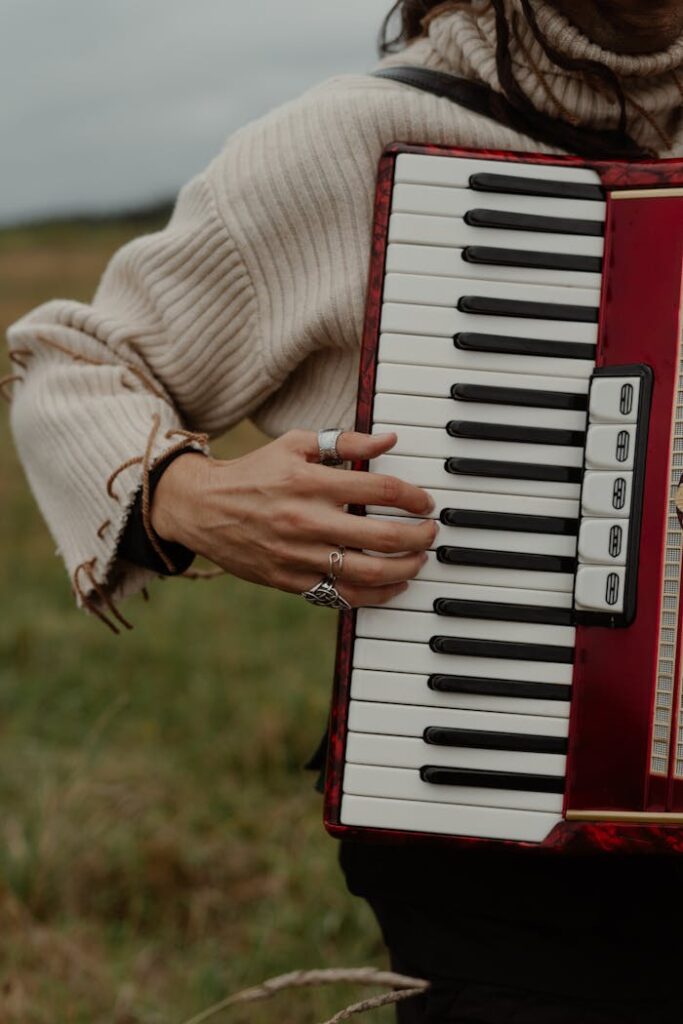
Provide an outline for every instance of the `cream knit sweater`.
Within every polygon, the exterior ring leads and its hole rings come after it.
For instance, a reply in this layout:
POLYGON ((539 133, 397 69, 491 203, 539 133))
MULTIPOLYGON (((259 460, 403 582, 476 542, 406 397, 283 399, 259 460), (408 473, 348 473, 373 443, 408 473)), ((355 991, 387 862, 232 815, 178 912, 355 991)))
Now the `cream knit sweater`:
MULTIPOLYGON (((391 82, 355 75, 332 79, 234 135, 207 169, 183 189, 167 229, 128 244, 112 258, 90 306, 61 298, 36 308, 10 328, 9 341, 21 380, 15 382, 11 425, 28 478, 79 596, 124 596, 143 587, 151 574, 117 561, 116 547, 129 507, 148 466, 176 444, 188 444, 183 429, 217 436, 246 416, 269 434, 353 422, 376 168, 384 146, 396 141, 529 151, 543 149, 537 143, 443 100, 391 82)), ((569 55, 602 61, 621 76, 629 97, 630 133, 663 155, 682 155, 683 39, 656 56, 620 56, 598 49, 541 0, 534 0, 541 26, 555 46, 569 55)), ((497 86, 493 13, 487 0, 471 0, 432 20, 428 35, 392 61, 419 63, 497 86)), ((615 127, 618 108, 586 82, 551 65, 529 31, 522 29, 514 44, 515 69, 521 85, 538 109, 593 127, 615 127)))

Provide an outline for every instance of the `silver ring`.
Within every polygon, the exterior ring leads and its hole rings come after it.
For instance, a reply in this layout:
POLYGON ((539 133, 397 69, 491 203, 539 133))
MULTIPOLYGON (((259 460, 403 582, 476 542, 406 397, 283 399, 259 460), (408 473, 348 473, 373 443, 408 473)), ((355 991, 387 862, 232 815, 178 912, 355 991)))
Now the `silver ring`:
POLYGON ((329 558, 329 575, 335 578, 340 578, 343 574, 345 555, 345 547, 341 544, 338 549, 330 553, 329 558))
POLYGON ((321 464, 327 466, 338 466, 342 465, 344 461, 338 453, 337 446, 339 438, 344 431, 336 428, 325 428, 318 431, 318 444, 321 464))
POLYGON ((300 594, 306 601, 315 606, 328 608, 334 610, 346 611, 351 610, 351 606, 335 587, 335 577, 328 574, 317 584, 309 590, 300 594))

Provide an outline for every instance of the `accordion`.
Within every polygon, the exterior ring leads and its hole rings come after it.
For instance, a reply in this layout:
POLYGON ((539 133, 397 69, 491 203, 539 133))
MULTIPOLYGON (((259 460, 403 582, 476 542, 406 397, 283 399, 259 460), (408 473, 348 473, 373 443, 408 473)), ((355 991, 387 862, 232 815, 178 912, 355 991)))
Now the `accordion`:
MULTIPOLYGON (((682 277, 683 273, 683 161, 601 163, 561 157, 394 145, 380 162, 356 429, 398 434, 395 449, 361 469, 400 477, 431 491, 441 527, 424 569, 390 604, 341 615, 327 772, 325 824, 336 837, 508 844, 555 851, 683 849, 683 534, 677 509, 683 495, 682 277)), ((370 506, 357 514, 398 517, 402 511, 370 506)))

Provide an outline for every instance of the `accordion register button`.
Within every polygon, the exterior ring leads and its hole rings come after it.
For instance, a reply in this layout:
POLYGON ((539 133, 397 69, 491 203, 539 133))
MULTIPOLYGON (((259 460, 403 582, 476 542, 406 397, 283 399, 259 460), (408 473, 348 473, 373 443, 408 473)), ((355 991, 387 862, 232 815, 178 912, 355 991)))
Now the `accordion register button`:
POLYGON ((633 469, 637 430, 635 426, 629 425, 598 425, 590 426, 587 434, 586 455, 586 469, 618 470, 619 468, 630 471, 633 469))
POLYGON ((584 563, 593 563, 603 566, 611 564, 618 565, 625 565, 626 561, 629 527, 627 520, 611 519, 587 519, 582 522, 579 535, 579 562, 584 563))
POLYGON ((637 423, 640 393, 640 378, 597 377, 593 382, 590 397, 590 418, 592 423, 637 423))
POLYGON ((585 565, 580 565, 576 576, 575 607, 579 610, 608 613, 622 613, 624 605, 625 583, 626 572, 625 568, 620 567, 585 565))
POLYGON ((629 472, 586 472, 584 476, 582 498, 582 514, 587 517, 592 516, 626 517, 630 516, 633 473, 629 472))

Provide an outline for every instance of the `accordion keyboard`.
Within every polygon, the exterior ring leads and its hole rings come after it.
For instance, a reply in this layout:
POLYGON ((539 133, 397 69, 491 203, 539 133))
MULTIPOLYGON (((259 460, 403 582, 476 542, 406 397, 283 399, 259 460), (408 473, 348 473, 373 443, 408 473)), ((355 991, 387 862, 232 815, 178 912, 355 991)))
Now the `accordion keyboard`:
MULTIPOLYGON (((606 208, 599 177, 591 170, 402 154, 396 163, 379 342, 373 431, 398 433, 396 449, 372 463, 369 470, 394 475, 431 490, 441 527, 425 568, 404 594, 386 606, 357 613, 341 813, 343 825, 539 842, 561 821, 572 688, 576 615, 624 614, 627 601, 628 533, 638 452, 638 411, 646 382, 633 367, 602 377, 595 374, 606 208)), ((368 508, 369 516, 402 515, 398 510, 368 508)))

